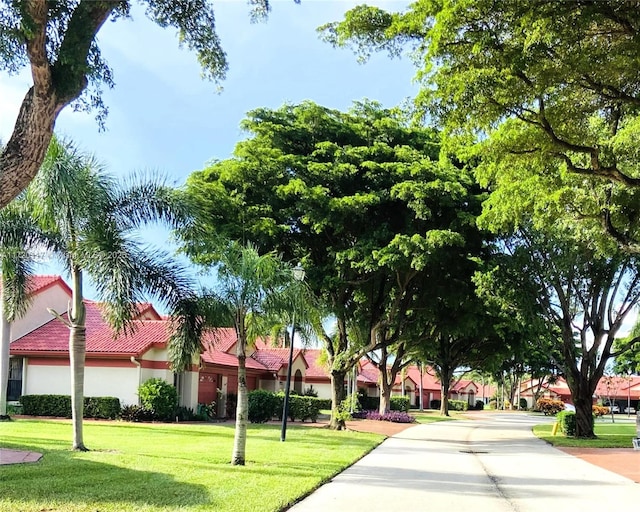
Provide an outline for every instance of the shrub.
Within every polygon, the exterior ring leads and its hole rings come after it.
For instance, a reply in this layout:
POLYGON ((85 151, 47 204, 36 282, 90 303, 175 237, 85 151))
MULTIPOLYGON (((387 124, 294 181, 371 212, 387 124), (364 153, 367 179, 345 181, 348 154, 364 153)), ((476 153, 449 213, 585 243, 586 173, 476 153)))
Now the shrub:
POLYGON ((268 421, 277 414, 277 409, 279 401, 276 397, 274 393, 264 390, 255 390, 248 393, 248 418, 251 423, 264 423, 268 421))
MULTIPOLYGON (((71 409, 71 397, 68 395, 24 395, 19 399, 22 406, 22 414, 34 416, 48 416, 69 418, 72 416, 71 409)), ((115 419, 120 413, 120 403, 118 398, 112 397, 84 397, 84 418, 115 419)))
POLYGON ((316 423, 320 408, 320 403, 315 397, 309 396, 291 396, 289 404, 289 415, 291 420, 294 421, 297 419, 304 421, 308 419, 316 423))
POLYGON ((126 405, 122 407, 120 414, 120 418, 124 421, 135 422, 150 421, 154 418, 152 412, 139 405, 126 405))
POLYGON ((178 398, 176 388, 162 379, 158 378, 152 378, 143 383, 138 389, 138 393, 142 407, 152 413, 153 419, 163 421, 172 420, 178 405, 178 398))
POLYGON ((399 411, 408 412, 410 407, 410 398, 406 396, 390 396, 390 407, 391 411, 399 411))
POLYGON ((477 410, 483 410, 485 405, 483 401, 481 400, 476 400, 475 406, 474 409, 477 410))
POLYGON ((237 407, 237 395, 233 393, 228 393, 226 398, 225 409, 226 417, 230 419, 235 419, 237 407))
POLYGON ((310 387, 305 389, 304 392, 304 396, 317 397, 315 398, 319 397, 317 391, 313 388, 312 384, 310 387))
POLYGON ((469 405, 467 401, 463 400, 448 400, 448 404, 449 410, 456 411, 467 411, 469 407, 469 405))
POLYGON ((489 408, 489 409, 493 409, 493 410, 497 409, 497 400, 493 399, 491 400, 490 400, 488 404, 489 408))
POLYGON ((121 409, 120 400, 116 397, 86 397, 84 400, 84 417, 88 418, 111 419, 115 419, 120 415, 121 409))
POLYGON ((441 400, 437 399, 435 400, 431 400, 430 404, 430 408, 433 409, 439 410, 441 407, 441 400))
POLYGON ((69 395, 22 395, 19 400, 23 407, 23 412, 25 415, 38 416, 49 416, 71 418, 71 399, 69 395))
POLYGON ((380 397, 372 397, 358 394, 358 398, 360 406, 360 410, 378 410, 380 405, 380 397))
POLYGON ((564 403, 559 400, 555 400, 547 398, 539 398, 536 403, 536 409, 543 413, 545 415, 555 415, 559 412, 564 411, 564 403))
POLYGON ((563 410, 563 411, 558 412, 556 416, 561 430, 566 436, 571 437, 575 436, 576 428, 576 416, 575 412, 563 410))
POLYGON ((382 414, 377 411, 366 411, 359 416, 365 419, 383 421, 387 421, 397 423, 411 423, 415 422, 415 418, 404 411, 392 411, 382 414))
POLYGON ((598 405, 593 405, 592 408, 592 413, 594 417, 601 417, 609 413, 609 408, 604 406, 598 405))
POLYGON ((331 399, 317 398, 316 399, 317 403, 320 410, 330 410, 332 407, 331 399))
POLYGON ((519 401, 519 409, 522 410, 526 410, 528 407, 528 403, 526 399, 524 398, 520 398, 519 401))

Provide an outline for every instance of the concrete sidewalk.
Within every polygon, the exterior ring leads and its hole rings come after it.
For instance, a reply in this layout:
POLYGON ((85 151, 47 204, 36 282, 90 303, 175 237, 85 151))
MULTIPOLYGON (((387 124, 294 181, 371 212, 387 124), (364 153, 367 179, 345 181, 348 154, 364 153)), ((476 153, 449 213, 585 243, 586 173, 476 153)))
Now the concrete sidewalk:
POLYGON ((583 512, 599 511, 613 509, 634 510, 640 502, 640 486, 628 479, 574 457, 552 447, 534 437, 530 427, 540 419, 513 418, 506 415, 493 415, 485 420, 435 423, 413 427, 387 440, 365 457, 289 510, 294 512, 345 511, 387 512, 391 510, 442 512, 487 511, 548 512, 566 507, 583 512))

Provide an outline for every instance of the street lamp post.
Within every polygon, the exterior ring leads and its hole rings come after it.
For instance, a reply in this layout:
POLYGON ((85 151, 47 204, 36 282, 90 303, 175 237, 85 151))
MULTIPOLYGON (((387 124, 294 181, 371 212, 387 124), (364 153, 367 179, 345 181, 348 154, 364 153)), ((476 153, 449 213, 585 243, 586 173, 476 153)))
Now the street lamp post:
POLYGON ((631 382, 631 378, 632 370, 628 368, 628 400, 627 411, 628 417, 629 419, 631 414, 630 403, 630 396, 631 382))
MULTIPOLYGON (((292 319, 292 326, 288 360, 287 374, 285 388, 285 394, 283 404, 282 418, 281 437, 280 439, 283 443, 286 439, 286 434, 288 414, 289 400, 291 377, 295 330, 295 307, 294 309, 292 319)), ((293 275, 294 279, 300 282, 304 280, 305 274, 304 269, 299 262, 293 269, 293 275)))

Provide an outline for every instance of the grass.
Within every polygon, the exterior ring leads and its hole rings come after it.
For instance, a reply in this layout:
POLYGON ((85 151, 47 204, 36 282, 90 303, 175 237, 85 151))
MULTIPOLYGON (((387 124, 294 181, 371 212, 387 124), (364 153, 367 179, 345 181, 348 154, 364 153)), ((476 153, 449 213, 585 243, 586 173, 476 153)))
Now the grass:
POLYGON ((635 424, 627 423, 616 423, 616 424, 596 422, 594 426, 597 439, 580 439, 567 437, 558 430, 556 436, 551 436, 552 432, 553 424, 544 424, 535 426, 533 429, 534 434, 539 438, 544 440, 555 446, 562 447, 601 448, 631 448, 633 445, 632 441, 636 433, 635 424))
POLYGON ((30 450, 45 453, 40 463, 0 466, 0 511, 161 511, 278 511, 306 495, 369 451, 383 440, 383 436, 355 432, 289 425, 286 443, 280 443, 278 425, 249 425, 247 445, 247 464, 243 467, 230 465, 234 431, 233 425, 199 425, 109 423, 85 422, 85 442, 93 451, 83 453, 70 451, 71 426, 69 421, 18 420, 0 424, 0 445, 6 448, 30 450))
POLYGON ((437 410, 425 410, 421 412, 413 410, 409 413, 415 417, 418 423, 429 423, 443 421, 448 421, 457 419, 457 413, 454 411, 450 411, 450 416, 440 416, 440 412, 437 410))

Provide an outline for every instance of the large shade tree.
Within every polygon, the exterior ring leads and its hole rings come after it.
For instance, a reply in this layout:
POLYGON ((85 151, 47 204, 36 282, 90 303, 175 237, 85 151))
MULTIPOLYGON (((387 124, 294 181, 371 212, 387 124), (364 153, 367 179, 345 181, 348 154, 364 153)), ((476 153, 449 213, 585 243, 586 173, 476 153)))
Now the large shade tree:
MULTIPOLYGON (((576 410, 576 437, 594 438, 592 408, 593 395, 613 352, 613 344, 625 320, 640 301, 640 274, 637 259, 611 247, 606 255, 561 228, 549 226, 543 231, 527 226, 523 226, 501 241, 500 248, 503 256, 496 259, 496 267, 480 279, 481 289, 502 301, 505 311, 518 311, 532 323, 542 321, 546 324, 548 332, 556 334, 551 355, 567 381, 576 410)), ((631 345, 635 340, 627 340, 627 347, 631 345)))
POLYGON ((324 38, 337 46, 351 46, 365 60, 372 51, 382 50, 396 56, 410 49, 417 66, 421 90, 416 100, 421 110, 441 125, 447 135, 461 144, 472 154, 483 155, 479 169, 486 180, 500 179, 505 174, 513 177, 516 187, 521 169, 533 163, 539 171, 570 172, 578 175, 596 177, 611 185, 609 194, 599 209, 577 214, 578 219, 597 218, 603 229, 624 248, 638 252, 640 237, 637 208, 640 179, 638 152, 640 92, 640 12, 634 3, 615 0, 558 2, 507 0, 497 3, 492 0, 417 0, 403 13, 389 13, 375 7, 359 6, 348 12, 344 20, 321 27, 324 38))
MULTIPOLYGON (((104 120, 106 108, 102 101, 101 90, 104 86, 113 87, 113 72, 101 55, 97 34, 108 19, 114 22, 129 17, 132 2, 128 0, 75 0, 65 1, 35 0, 23 1, 1 0, 0 8, 0 71, 16 73, 25 68, 30 70, 33 84, 27 91, 20 108, 13 132, 0 155, 0 207, 4 206, 29 184, 35 175, 44 159, 57 117, 62 110, 70 104, 85 110, 96 109, 99 123, 104 120)), ((179 35, 180 43, 196 54, 206 78, 216 80, 224 78, 227 68, 226 56, 216 31, 213 2, 206 0, 142 0, 145 15, 161 27, 175 29, 179 35)), ((270 8, 269 0, 249 0, 253 18, 265 17, 270 8)))
POLYGON ((150 295, 155 297, 170 309, 174 309, 193 293, 191 280, 182 268, 168 254, 143 244, 136 236, 142 226, 158 222, 173 228, 183 227, 190 220, 190 206, 184 203, 170 186, 158 177, 133 177, 129 180, 118 180, 107 174, 96 159, 78 150, 73 144, 53 138, 39 173, 25 193, 35 219, 42 228, 56 237, 58 241, 53 253, 63 264, 70 276, 72 296, 66 317, 55 311, 51 312, 69 327, 69 344, 73 433, 73 449, 86 450, 82 430, 86 333, 83 285, 85 275, 89 276, 95 286, 104 317, 115 333, 135 331, 134 319, 138 304, 150 295))
POLYGON ((254 246, 233 242, 223 243, 219 241, 219 250, 211 256, 210 263, 215 266, 216 287, 182 303, 178 309, 179 314, 174 316, 175 330, 170 342, 170 352, 175 370, 190 366, 193 357, 201 353, 204 333, 210 330, 215 338, 217 327, 230 326, 234 328, 237 340, 235 345, 238 364, 238 383, 235 436, 231 461, 232 465, 244 465, 246 461, 246 448, 248 417, 248 391, 246 377, 246 360, 249 350, 258 338, 266 336, 275 323, 279 323, 293 313, 297 313, 297 322, 303 323, 309 309, 305 286, 294 278, 291 267, 283 262, 279 256, 272 252, 260 254, 254 246))
MULTIPOLYGON (((335 333, 321 332, 332 381, 332 402, 334 412, 343 397, 345 374, 364 354, 384 345, 391 346, 399 340, 414 299, 416 279, 425 275, 433 258, 465 246, 467 233, 473 231, 481 197, 468 171, 439 156, 439 137, 432 129, 411 126, 403 112, 366 101, 357 103, 347 112, 333 111, 310 102, 285 106, 277 110, 261 109, 250 112, 242 127, 252 135, 237 145, 234 158, 217 162, 188 178, 187 195, 198 200, 204 214, 193 231, 182 232, 186 252, 197 261, 206 260, 216 249, 217 236, 253 241, 260 248, 281 252, 286 259, 303 261, 310 287, 335 319, 335 333)), ((334 413, 331 425, 341 427, 334 413)))

